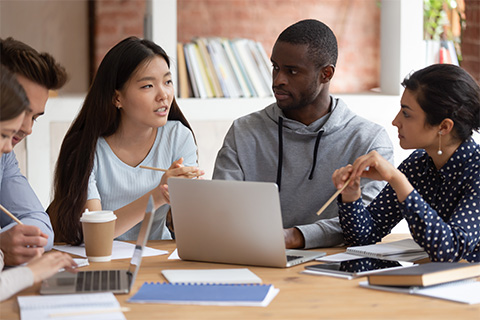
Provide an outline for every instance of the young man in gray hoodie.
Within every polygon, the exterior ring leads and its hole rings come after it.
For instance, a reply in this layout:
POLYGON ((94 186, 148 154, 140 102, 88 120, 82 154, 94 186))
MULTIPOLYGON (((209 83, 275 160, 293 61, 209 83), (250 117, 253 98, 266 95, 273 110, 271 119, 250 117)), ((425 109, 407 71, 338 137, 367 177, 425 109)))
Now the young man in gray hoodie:
MULTIPOLYGON (((338 54, 336 37, 328 26, 317 20, 302 20, 290 26, 280 34, 273 48, 271 59, 273 66, 273 86, 276 102, 259 111, 235 120, 228 132, 216 160, 213 179, 277 182, 279 188, 286 248, 305 248, 326 247, 342 244, 344 240, 338 218, 338 208, 335 200, 319 217, 316 213, 336 190, 331 179, 334 170, 353 162, 358 157, 374 150, 393 163, 393 146, 384 128, 358 116, 348 109, 343 101, 330 95, 329 86, 334 73, 338 54)), ((383 187, 385 183, 363 179, 362 184, 362 197, 368 204, 383 187)))

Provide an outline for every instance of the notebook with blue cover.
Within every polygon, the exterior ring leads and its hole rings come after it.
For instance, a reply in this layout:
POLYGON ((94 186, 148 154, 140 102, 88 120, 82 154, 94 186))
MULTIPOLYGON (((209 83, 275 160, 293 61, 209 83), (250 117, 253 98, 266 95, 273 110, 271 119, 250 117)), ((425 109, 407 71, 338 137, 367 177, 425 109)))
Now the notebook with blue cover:
POLYGON ((224 305, 228 305, 263 306, 268 304, 279 291, 271 285, 249 284, 184 284, 162 283, 149 283, 145 282, 135 295, 127 301, 137 303, 159 303, 182 304, 224 305))

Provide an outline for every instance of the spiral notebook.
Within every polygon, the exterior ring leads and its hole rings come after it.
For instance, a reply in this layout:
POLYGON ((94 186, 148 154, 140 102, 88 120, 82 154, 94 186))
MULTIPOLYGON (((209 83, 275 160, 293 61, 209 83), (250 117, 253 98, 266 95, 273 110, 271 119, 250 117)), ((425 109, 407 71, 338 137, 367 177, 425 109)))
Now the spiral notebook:
POLYGON ((207 305, 232 306, 267 306, 279 292, 273 285, 253 284, 183 284, 161 283, 149 283, 145 282, 135 295, 130 298, 127 302, 140 303, 155 303, 178 304, 207 305))
POLYGON ((428 257, 427 253, 413 239, 409 238, 410 239, 405 239, 391 242, 374 244, 369 245, 348 247, 345 253, 366 257, 390 260, 409 261, 416 261, 428 257))

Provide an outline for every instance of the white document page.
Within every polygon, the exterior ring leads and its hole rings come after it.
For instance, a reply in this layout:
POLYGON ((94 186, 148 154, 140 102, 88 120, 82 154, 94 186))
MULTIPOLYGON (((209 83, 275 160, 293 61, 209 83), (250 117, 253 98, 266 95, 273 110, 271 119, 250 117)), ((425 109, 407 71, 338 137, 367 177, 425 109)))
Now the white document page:
POLYGON ((262 283, 261 279, 247 268, 238 268, 233 269, 179 269, 163 270, 162 273, 167 280, 171 283, 185 283, 208 284, 243 284, 262 283))
POLYGON ((80 294, 33 296, 21 296, 17 297, 20 310, 20 315, 22 320, 41 320, 45 319, 68 320, 73 319, 104 320, 126 320, 125 316, 120 310, 120 304, 112 293, 91 293, 87 294, 80 294))
MULTIPOLYGON (((116 239, 113 243, 112 254, 112 260, 117 259, 128 259, 132 258, 135 247, 135 244, 130 243, 121 241, 116 241, 116 239)), ((84 257, 86 257, 85 246, 82 244, 81 246, 61 245, 54 245, 53 249, 84 257)), ((160 250, 148 247, 145 247, 142 257, 163 255, 168 253, 168 251, 160 250)))

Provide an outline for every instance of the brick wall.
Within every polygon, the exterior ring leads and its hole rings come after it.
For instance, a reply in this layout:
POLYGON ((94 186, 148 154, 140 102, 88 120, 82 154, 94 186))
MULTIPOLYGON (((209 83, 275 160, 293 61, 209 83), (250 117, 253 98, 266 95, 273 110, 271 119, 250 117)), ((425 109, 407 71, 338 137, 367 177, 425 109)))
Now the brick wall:
POLYGON ((461 66, 466 70, 480 83, 480 1, 476 0, 466 0, 465 2, 466 28, 463 33, 461 46, 462 50, 463 59, 461 66))
MULTIPOLYGON (((301 19, 314 18, 323 21, 333 30, 339 43, 339 58, 335 76, 332 82, 331 91, 338 93, 349 93, 366 91, 379 86, 380 60, 380 9, 377 0, 339 0, 333 1, 299 0, 177 0, 177 25, 178 41, 187 42, 196 36, 205 36, 244 37, 260 41, 269 55, 279 33, 291 24, 301 19)), ((143 36, 143 21, 146 8, 146 0, 95 0, 92 5, 91 18, 93 22, 92 59, 93 63, 92 67, 95 71, 106 52, 119 41, 130 35, 143 36)), ((467 27, 463 34, 462 47, 463 59, 462 66, 480 82, 480 0, 466 0, 467 27)))
POLYGON ((379 86, 380 60, 380 9, 377 5, 378 0, 351 0, 329 1, 307 0, 193 0, 178 0, 177 4, 178 26, 178 41, 187 42, 196 36, 221 36, 230 38, 239 37, 249 38, 261 42, 269 57, 277 36, 287 27, 298 20, 309 18, 315 18, 325 23, 332 29, 336 36, 339 44, 339 58, 336 71, 331 87, 332 92, 357 92, 366 91, 379 86))
POLYGON ((143 23, 146 7, 146 0, 95 0, 91 6, 91 22, 93 19, 93 39, 91 43, 93 47, 91 60, 93 61, 92 69, 96 70, 101 61, 110 48, 128 36, 134 36, 143 37, 144 31, 144 27, 143 23))

